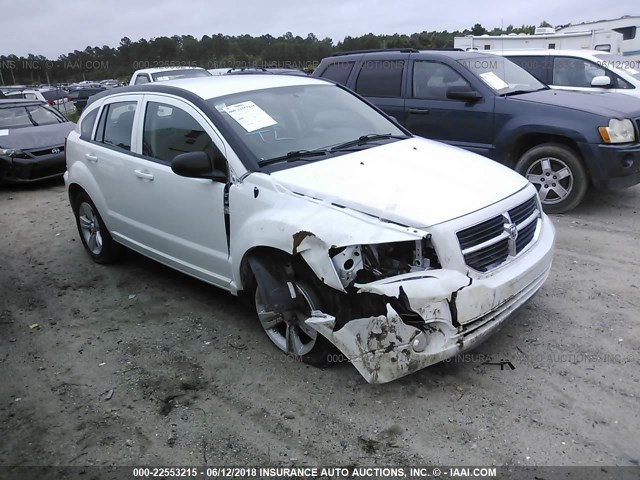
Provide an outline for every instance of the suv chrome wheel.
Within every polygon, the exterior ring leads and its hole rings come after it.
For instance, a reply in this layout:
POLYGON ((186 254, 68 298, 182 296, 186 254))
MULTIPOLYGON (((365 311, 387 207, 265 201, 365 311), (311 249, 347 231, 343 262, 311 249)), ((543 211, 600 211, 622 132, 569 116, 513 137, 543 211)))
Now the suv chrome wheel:
POLYGON ((556 204, 561 202, 569 196, 573 188, 574 179, 570 169, 566 163, 559 158, 549 157, 545 157, 539 159, 530 165, 525 175, 528 180, 538 188, 538 193, 542 202, 546 204, 556 204))

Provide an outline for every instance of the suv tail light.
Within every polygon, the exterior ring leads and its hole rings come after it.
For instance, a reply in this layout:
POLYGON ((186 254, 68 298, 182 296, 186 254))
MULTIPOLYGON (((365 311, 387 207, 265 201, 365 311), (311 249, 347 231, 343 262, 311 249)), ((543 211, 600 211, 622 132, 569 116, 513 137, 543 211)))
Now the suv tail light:
POLYGON ((48 105, 53 106, 55 105, 55 101, 51 99, 50 99, 48 100, 47 101, 48 105))

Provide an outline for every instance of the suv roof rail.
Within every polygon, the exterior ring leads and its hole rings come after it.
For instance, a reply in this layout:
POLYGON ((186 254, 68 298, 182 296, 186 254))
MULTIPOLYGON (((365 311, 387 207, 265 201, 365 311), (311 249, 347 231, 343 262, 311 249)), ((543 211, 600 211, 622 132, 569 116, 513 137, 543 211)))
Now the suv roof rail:
POLYGON ((372 49, 358 50, 338 52, 333 53, 331 56, 340 56, 354 54, 374 53, 379 52, 389 52, 412 53, 418 53, 422 51, 464 51, 460 48, 437 48, 427 49, 405 48, 387 48, 385 49, 372 49))

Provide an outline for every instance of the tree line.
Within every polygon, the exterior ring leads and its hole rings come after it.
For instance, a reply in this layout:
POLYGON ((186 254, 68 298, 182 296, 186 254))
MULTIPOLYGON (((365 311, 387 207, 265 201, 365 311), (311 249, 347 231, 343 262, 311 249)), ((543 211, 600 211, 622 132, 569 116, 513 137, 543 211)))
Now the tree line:
MULTIPOLYGON (((127 37, 122 38, 118 46, 86 47, 83 51, 77 50, 52 60, 40 55, 17 56, 13 55, 0 55, 0 84, 41 84, 75 82, 86 80, 118 79, 128 80, 134 71, 141 68, 168 66, 200 66, 206 68, 238 68, 255 66, 262 67, 296 68, 310 72, 325 57, 337 52, 381 48, 406 48, 427 49, 452 48, 455 36, 489 34, 493 35, 515 33, 533 34, 535 25, 509 26, 505 29, 495 28, 488 30, 476 23, 472 28, 461 31, 425 31, 408 35, 404 34, 382 35, 367 34, 355 37, 348 36, 336 44, 329 38, 319 39, 312 32, 304 38, 288 32, 278 37, 267 35, 256 37, 250 35, 230 36, 221 34, 205 35, 199 39, 189 35, 143 39, 132 41, 127 37)), ((550 26, 546 21, 539 26, 550 26)))

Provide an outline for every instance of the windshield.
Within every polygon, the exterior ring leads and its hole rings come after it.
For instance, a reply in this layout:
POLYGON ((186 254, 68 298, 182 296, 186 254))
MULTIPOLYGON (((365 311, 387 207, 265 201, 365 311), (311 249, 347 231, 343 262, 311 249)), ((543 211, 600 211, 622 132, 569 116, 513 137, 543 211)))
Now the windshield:
MULTIPOLYGON (((339 147, 326 155, 337 154, 349 148, 366 148, 364 144, 371 145, 394 140, 393 138, 379 138, 374 135, 405 136, 404 132, 392 122, 355 96, 334 85, 304 85, 273 88, 239 93, 209 100, 209 104, 222 114, 223 119, 258 160, 262 162, 297 152, 339 147), (360 144, 357 140, 365 136, 369 137, 360 144), (340 145, 356 140, 353 145, 340 145)), ((313 160, 321 160, 320 155, 313 160)))
POLYGON ((66 120, 56 112, 46 107, 38 105, 31 105, 27 106, 17 106, 0 108, 0 129, 19 128, 64 123, 66 120))
POLYGON ((205 77, 212 76, 208 71, 201 69, 178 69, 176 70, 171 70, 154 73, 152 75, 154 81, 166 81, 180 79, 184 78, 205 77))
POLYGON ((623 72, 637 80, 640 81, 640 62, 628 59, 618 55, 608 54, 596 54, 595 57, 599 59, 598 64, 603 67, 611 69, 619 72, 623 72))
POLYGON ((498 56, 493 57, 479 57, 475 58, 458 60, 458 62, 468 69, 494 91, 500 95, 518 93, 525 93, 548 88, 548 87, 522 68, 509 60, 498 56))

